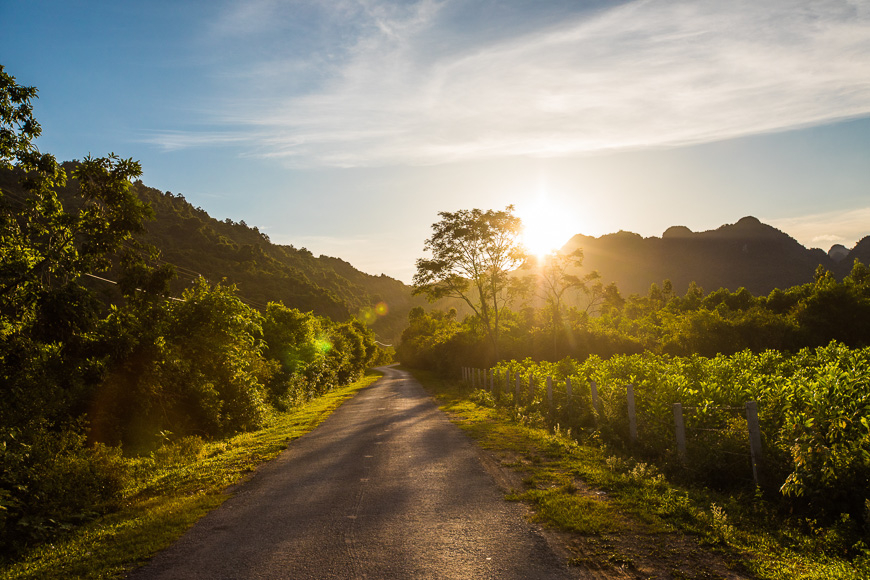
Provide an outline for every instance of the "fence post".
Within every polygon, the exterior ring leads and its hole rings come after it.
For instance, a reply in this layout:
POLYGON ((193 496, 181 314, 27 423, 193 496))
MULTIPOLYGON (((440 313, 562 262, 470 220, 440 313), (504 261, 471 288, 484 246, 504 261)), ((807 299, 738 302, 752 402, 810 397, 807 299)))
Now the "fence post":
POLYGON ((530 401, 529 399, 530 405, 534 400, 534 377, 533 372, 530 371, 529 376, 529 387, 530 401))
POLYGON ((597 423, 600 420, 602 412, 601 405, 598 395, 597 385, 594 380, 590 380, 590 389, 591 397, 593 408, 595 412, 593 414, 597 423))
POLYGON ((629 432, 632 443, 635 443, 637 439, 637 428, 635 406, 635 402, 633 385, 630 382, 627 386, 627 401, 629 425, 629 432))
POLYGON ((518 406, 520 404, 521 388, 521 375, 517 371, 515 379, 515 394, 516 392, 515 400, 518 406))
POLYGON ((572 400, 572 386, 570 376, 566 376, 566 411, 570 411, 572 400))
POLYGON ((753 477, 757 487, 760 483, 760 475, 762 460, 762 454, 761 437, 758 416, 757 402, 753 401, 746 402, 746 412, 748 429, 753 472, 753 477))
POLYGON ((553 404, 553 382, 551 376, 547 376, 546 384, 549 415, 552 417, 554 413, 553 404))
POLYGON ((685 428, 681 403, 675 403, 673 407, 675 430, 678 454, 681 461, 685 462, 686 458, 686 449, 685 428))

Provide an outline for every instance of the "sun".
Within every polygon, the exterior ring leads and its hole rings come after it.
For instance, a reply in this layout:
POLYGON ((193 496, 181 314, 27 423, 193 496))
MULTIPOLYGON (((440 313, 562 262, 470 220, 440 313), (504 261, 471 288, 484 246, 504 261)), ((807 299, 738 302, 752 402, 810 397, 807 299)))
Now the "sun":
POLYGON ((574 235, 578 233, 580 224, 574 222, 565 210, 551 203, 544 197, 538 197, 530 203, 523 205, 517 205, 516 214, 522 220, 523 228, 521 236, 521 241, 529 253, 539 258, 559 249, 574 235))

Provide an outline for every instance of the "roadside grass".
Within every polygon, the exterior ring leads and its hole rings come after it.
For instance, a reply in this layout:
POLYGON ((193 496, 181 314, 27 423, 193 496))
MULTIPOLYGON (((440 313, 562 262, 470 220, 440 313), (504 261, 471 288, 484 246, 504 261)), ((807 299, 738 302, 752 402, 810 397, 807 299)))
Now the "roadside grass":
POLYGON ((870 552, 865 545, 846 546, 839 543, 837 527, 815 527, 776 512, 774 505, 749 491, 730 495, 703 488, 689 488, 672 483, 654 467, 618 453, 593 440, 581 445, 569 432, 548 428, 540 417, 526 416, 516 409, 494 406, 491 395, 484 391, 462 392, 457 382, 445 381, 429 373, 413 370, 414 376, 435 396, 444 412, 476 442, 500 460, 501 466, 513 470, 521 483, 506 496, 508 500, 525 502, 531 508, 533 520, 560 533, 576 555, 572 563, 589 567, 611 567, 630 572, 632 577, 695 578, 751 577, 774 580, 858 580, 870 578, 870 552))
POLYGON ((132 460, 133 481, 124 493, 120 509, 92 521, 55 542, 35 548, 18 561, 0 570, 1 579, 89 579, 121 577, 176 540, 200 518, 229 498, 228 488, 241 482, 260 464, 274 458, 293 440, 314 429, 345 401, 382 376, 376 371, 370 371, 360 381, 330 392, 300 407, 276 416, 268 427, 258 431, 240 434, 228 439, 206 443, 189 439, 161 449, 150 457, 132 460))

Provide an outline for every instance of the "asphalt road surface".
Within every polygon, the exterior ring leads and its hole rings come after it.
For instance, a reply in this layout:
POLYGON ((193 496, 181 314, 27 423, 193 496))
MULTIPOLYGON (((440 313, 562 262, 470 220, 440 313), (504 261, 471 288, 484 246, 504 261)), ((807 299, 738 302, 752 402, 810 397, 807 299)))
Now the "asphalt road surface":
POLYGON ((493 478, 483 468, 478 451, 468 438, 443 415, 417 382, 406 372, 387 367, 383 378, 342 405, 320 427, 291 443, 286 452, 256 471, 255 475, 218 509, 205 516, 173 546, 154 557, 148 565, 130 575, 135 579, 340 579, 485 578, 524 579, 577 577, 549 548, 542 536, 524 519, 525 507, 505 501, 493 478))

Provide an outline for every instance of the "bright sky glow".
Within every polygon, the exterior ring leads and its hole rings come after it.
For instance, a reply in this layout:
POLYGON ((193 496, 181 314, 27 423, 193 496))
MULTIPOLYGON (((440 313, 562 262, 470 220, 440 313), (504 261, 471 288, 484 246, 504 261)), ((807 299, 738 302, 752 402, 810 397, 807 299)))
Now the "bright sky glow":
POLYGON ((364 271, 389 274, 408 282, 438 211, 536 207, 541 182, 549 183, 547 201, 568 224, 548 228, 529 227, 555 239, 579 233, 599 235, 625 229, 652 237, 677 224, 702 232, 751 214, 786 231, 806 246, 852 245, 870 231, 870 3, 863 0, 584 0, 333 0, 209 0, 126 2, 95 0, 34 0, 0 3, 0 63, 22 83, 41 90, 35 112, 44 129, 38 146, 64 160, 113 152, 142 161, 145 184, 179 193, 220 219, 246 220, 280 242, 343 258, 364 271))
POLYGON ((515 214, 522 219, 523 226, 522 243, 530 253, 540 258, 551 252, 560 248, 574 235, 585 229, 580 221, 567 214, 565 209, 552 204, 544 194, 540 194, 529 203, 517 206, 515 214))

